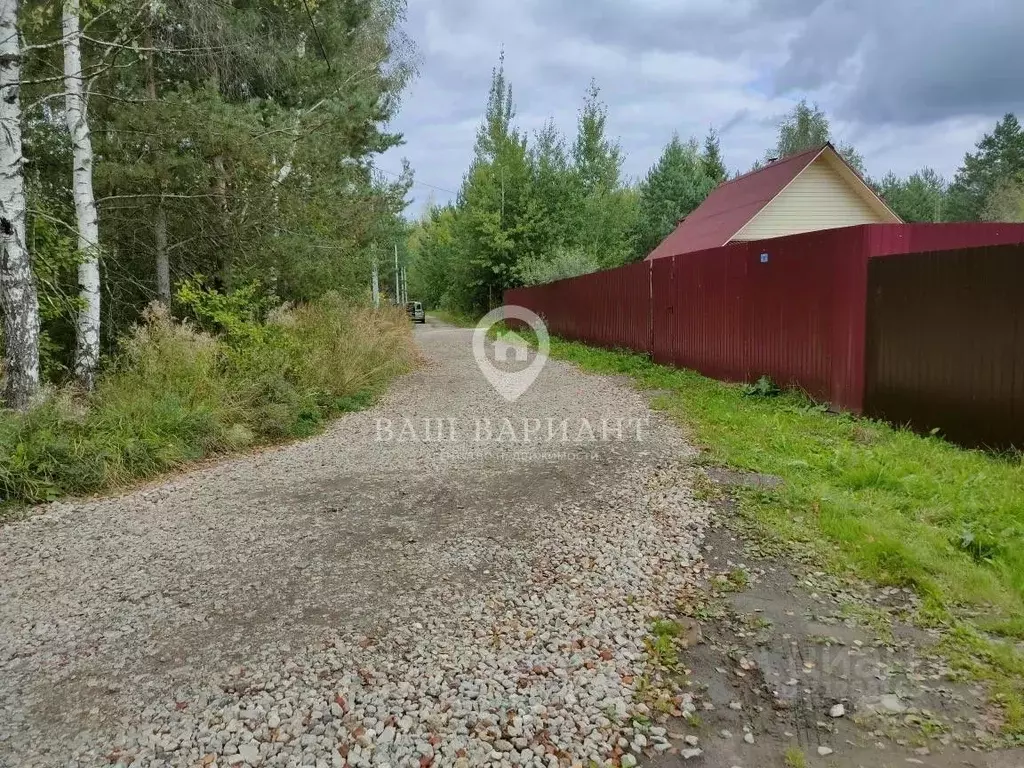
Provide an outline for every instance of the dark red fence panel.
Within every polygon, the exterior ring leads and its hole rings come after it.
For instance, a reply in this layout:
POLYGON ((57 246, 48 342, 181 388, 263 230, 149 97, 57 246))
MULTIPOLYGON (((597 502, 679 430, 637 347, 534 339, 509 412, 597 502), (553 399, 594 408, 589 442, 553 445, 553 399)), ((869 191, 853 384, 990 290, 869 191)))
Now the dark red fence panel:
POLYGON ((692 368, 720 380, 749 381, 766 374, 782 385, 800 387, 815 397, 847 409, 860 410, 862 394, 864 293, 866 265, 861 229, 848 228, 738 244, 654 261, 654 348, 656 361, 692 368))
POLYGON ((526 307, 541 316, 552 334, 604 347, 628 349, 641 352, 649 351, 651 338, 650 263, 639 262, 617 268, 538 286, 507 291, 504 298, 505 304, 515 304, 526 307))
POLYGON ((1021 304, 1024 293, 1024 245, 998 246, 881 257, 870 260, 865 408, 868 413, 897 423, 908 423, 921 430, 938 428, 944 436, 963 444, 1024 448, 1024 315, 1021 304))

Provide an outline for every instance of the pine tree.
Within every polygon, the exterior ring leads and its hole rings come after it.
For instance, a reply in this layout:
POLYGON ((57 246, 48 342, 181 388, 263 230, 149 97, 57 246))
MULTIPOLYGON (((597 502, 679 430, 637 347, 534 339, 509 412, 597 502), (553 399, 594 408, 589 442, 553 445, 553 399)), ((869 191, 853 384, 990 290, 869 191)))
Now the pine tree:
POLYGON ((564 137, 550 119, 535 136, 529 155, 532 172, 530 202, 537 225, 533 233, 537 239, 529 250, 539 258, 548 258, 558 250, 571 244, 578 235, 578 228, 582 223, 579 219, 581 212, 578 186, 574 182, 564 137))
POLYGON ((719 135, 715 129, 711 128, 705 138, 703 152, 701 156, 701 160, 705 176, 716 185, 726 180, 728 176, 721 153, 719 135))
POLYGON ((492 70, 492 77, 484 119, 478 130, 474 150, 477 161, 494 161, 509 138, 515 114, 511 85, 506 78, 504 70, 504 50, 499 54, 499 65, 492 70))
POLYGON ((986 134, 976 145, 976 151, 967 153, 950 186, 947 219, 953 221, 975 221, 981 218, 988 199, 1001 183, 1017 184, 1024 182, 1024 131, 1014 114, 1006 114, 996 125, 992 133, 986 134))
POLYGON ((516 262, 532 239, 528 218, 530 210, 531 176, 526 140, 514 126, 515 107, 511 95, 511 86, 504 73, 504 54, 494 70, 484 118, 478 131, 473 162, 463 182, 458 201, 459 214, 454 221, 455 239, 463 255, 458 261, 463 288, 462 309, 483 312, 501 302, 503 290, 515 284, 517 279, 516 262))
POLYGON ((622 154, 620 144, 607 136, 607 107, 600 99, 600 90, 593 80, 586 93, 577 124, 577 133, 572 152, 573 170, 579 202, 579 215, 575 246, 588 258, 603 267, 618 266, 631 258, 635 247, 633 237, 636 215, 636 198, 621 182, 622 154))
POLYGON ((675 133, 664 149, 657 163, 653 166, 640 186, 640 208, 637 235, 637 245, 640 255, 645 255, 655 248, 675 227, 680 218, 688 214, 698 207, 717 184, 716 180, 707 174, 707 155, 701 155, 696 138, 683 142, 675 133))
POLYGON ((618 143, 608 138, 606 134, 607 114, 607 107, 600 99, 600 90, 595 81, 591 81, 586 93, 584 104, 580 111, 577 128, 577 134, 572 153, 575 169, 585 195, 600 190, 611 190, 618 187, 623 159, 621 149, 618 143))
POLYGON ((938 222, 943 220, 947 186, 945 180, 931 168, 925 168, 904 179, 900 179, 891 172, 886 175, 878 186, 878 192, 885 201, 905 222, 938 222))

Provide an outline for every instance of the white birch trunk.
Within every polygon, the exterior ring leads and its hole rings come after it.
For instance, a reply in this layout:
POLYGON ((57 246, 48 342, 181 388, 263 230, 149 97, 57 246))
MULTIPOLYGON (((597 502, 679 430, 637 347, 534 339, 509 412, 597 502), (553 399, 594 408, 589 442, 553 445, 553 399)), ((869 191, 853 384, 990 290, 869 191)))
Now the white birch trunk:
POLYGON ((87 389, 92 389, 99 360, 100 344, 100 296, 98 215, 93 190, 93 153, 87 116, 82 66, 79 0, 65 0, 63 5, 64 75, 66 94, 66 119, 72 145, 73 163, 73 191, 78 227, 78 245, 81 260, 78 269, 79 294, 83 307, 78 316, 75 373, 80 383, 87 389))
POLYGON ((17 21, 19 0, 0 0, 0 307, 3 313, 5 387, 4 398, 8 406, 20 410, 28 408, 39 387, 39 328, 38 299, 26 239, 26 197, 23 174, 23 156, 21 126, 20 85, 21 52, 17 21))

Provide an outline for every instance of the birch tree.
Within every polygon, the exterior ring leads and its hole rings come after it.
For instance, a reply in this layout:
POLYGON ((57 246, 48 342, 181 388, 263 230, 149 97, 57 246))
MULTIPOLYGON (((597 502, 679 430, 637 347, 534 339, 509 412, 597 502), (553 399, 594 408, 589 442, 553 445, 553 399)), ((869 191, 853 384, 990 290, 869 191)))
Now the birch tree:
POLYGON ((4 397, 10 407, 21 410, 28 407, 39 388, 39 327, 38 300, 26 239, 26 196, 24 183, 20 96, 21 78, 21 53, 18 26, 19 0, 0 0, 0 306, 3 312, 6 381, 4 397))
POLYGON ((370 276, 369 242, 401 211, 408 180, 398 162, 385 162, 390 177, 375 174, 373 158, 401 141, 387 129, 413 65, 400 28, 403 0, 309 0, 312 22, 301 0, 252 0, 242 4, 194 0, 78 0, 81 16, 76 19, 75 4, 45 0, 20 0, 22 127, 25 150, 25 236, 38 289, 40 380, 61 383, 78 372, 79 347, 95 355, 97 346, 78 345, 78 314, 95 329, 96 301, 80 301, 79 263, 84 253, 96 286, 95 256, 102 256, 100 350, 112 352, 149 302, 172 298, 176 278, 203 275, 213 288, 258 284, 282 299, 303 302, 331 288, 358 299, 370 276), (91 210, 83 228, 80 215, 87 165, 82 130, 86 128, 92 151, 92 185, 100 221, 98 248, 91 210), (65 42, 79 49, 65 69, 65 42))
POLYGON ((65 114, 72 147, 73 165, 72 187, 77 221, 78 245, 81 260, 78 269, 79 296, 83 306, 77 317, 76 334, 75 374, 81 385, 87 389, 92 389, 99 360, 100 344, 100 294, 98 217, 93 188, 93 153, 88 121, 82 61, 79 0, 64 0, 62 25, 64 52, 65 114))

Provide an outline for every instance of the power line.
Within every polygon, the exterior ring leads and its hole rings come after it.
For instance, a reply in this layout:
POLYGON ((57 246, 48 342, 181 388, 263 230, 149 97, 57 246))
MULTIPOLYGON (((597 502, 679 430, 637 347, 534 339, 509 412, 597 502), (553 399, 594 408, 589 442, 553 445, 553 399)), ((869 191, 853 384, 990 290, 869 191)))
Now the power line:
MULTIPOLYGON (((444 188, 434 185, 419 181, 414 178, 411 183, 455 195, 459 194, 457 191, 444 188)), ((377 166, 373 166, 374 169, 383 173, 393 176, 400 179, 403 175, 377 166)))

